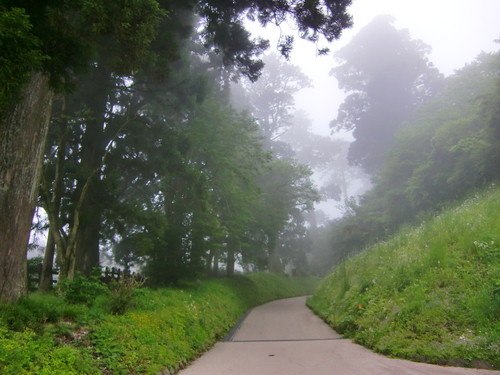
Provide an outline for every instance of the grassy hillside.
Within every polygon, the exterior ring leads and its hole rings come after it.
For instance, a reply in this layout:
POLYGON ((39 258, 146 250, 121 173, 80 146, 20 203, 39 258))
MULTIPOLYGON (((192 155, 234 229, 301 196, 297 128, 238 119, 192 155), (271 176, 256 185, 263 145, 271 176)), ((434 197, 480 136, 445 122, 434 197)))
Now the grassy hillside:
POLYGON ((397 357, 433 363, 500 369, 500 189, 493 186, 487 191, 468 200, 458 207, 445 211, 437 217, 422 223, 418 228, 407 228, 387 242, 381 243, 350 259, 335 269, 325 280, 308 303, 315 312, 339 332, 361 344, 378 352, 397 357))
POLYGON ((144 289, 136 299, 136 307, 122 315, 112 315, 109 310, 110 296, 101 296, 90 304, 70 304, 61 296, 44 296, 35 294, 15 305, 0 305, 0 373, 7 374, 71 375, 76 374, 152 374, 173 372, 208 348, 224 335, 248 308, 276 299, 312 293, 318 282, 312 278, 288 278, 282 275, 268 274, 255 274, 227 279, 213 279, 188 284, 181 288, 152 290, 144 289))

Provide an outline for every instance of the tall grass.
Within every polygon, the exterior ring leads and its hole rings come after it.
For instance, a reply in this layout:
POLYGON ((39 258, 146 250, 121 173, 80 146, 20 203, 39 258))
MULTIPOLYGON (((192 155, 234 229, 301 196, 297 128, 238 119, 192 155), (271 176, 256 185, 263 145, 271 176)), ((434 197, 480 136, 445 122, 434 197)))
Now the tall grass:
POLYGON ((459 206, 444 211, 434 219, 424 222, 416 228, 405 228, 387 242, 383 242, 348 260, 331 273, 320 286, 308 304, 336 330, 375 351, 397 357, 433 363, 500 369, 500 189, 492 186, 488 190, 469 199, 459 206))

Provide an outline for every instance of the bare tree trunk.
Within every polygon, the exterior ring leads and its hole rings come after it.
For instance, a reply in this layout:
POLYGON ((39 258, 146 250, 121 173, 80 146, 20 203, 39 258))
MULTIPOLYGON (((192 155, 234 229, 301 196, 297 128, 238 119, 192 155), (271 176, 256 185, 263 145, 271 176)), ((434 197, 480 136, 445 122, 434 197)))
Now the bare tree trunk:
MULTIPOLYGON (((68 124, 66 114, 66 97, 62 97, 62 102, 61 113, 59 122, 60 134, 58 145, 56 165, 56 170, 54 180, 52 187, 52 195, 50 201, 45 202, 45 206, 50 205, 56 216, 59 217, 63 188, 63 179, 65 171, 66 159, 66 148, 68 133, 68 124)), ((52 229, 49 229, 48 238, 45 251, 39 288, 40 291, 45 292, 49 292, 52 288, 52 275, 56 242, 54 235, 56 235, 52 229)), ((42 197, 46 197, 48 200, 49 193, 42 190, 42 197)), ((42 184, 42 189, 45 189, 45 184, 42 184)))
POLYGON ((0 271, 0 301, 6 302, 15 301, 27 292, 27 267, 26 254, 29 235, 37 197, 41 170, 42 160, 52 104, 53 92, 50 88, 48 77, 40 73, 33 73, 28 84, 23 91, 23 99, 6 112, 0 115, 0 271))
POLYGON ((284 267, 278 252, 278 251, 277 247, 273 252, 273 253, 269 255, 269 271, 273 273, 283 273, 284 271, 284 267))
POLYGON ((210 251, 206 261, 205 268, 205 273, 207 277, 211 277, 212 275, 212 264, 215 253, 213 247, 210 251))
POLYGON ((80 225, 80 229, 77 234, 75 253, 75 271, 81 273, 82 275, 89 276, 94 268, 99 266, 100 262, 100 254, 99 250, 101 226, 101 222, 102 216, 99 208, 93 206, 90 211, 82 212, 82 218, 84 218, 80 225), (89 220, 91 218, 94 220, 89 220))
MULTIPOLYGON (((100 171, 105 162, 106 157, 109 153, 112 142, 122 129, 128 124, 128 119, 118 130, 106 149, 102 158, 100 165, 91 172, 78 195, 78 201, 74 210, 73 218, 73 222, 68 234, 64 236, 60 225, 58 225, 58 218, 53 209, 53 205, 47 205, 49 209, 47 211, 49 218, 50 227, 54 232, 54 239, 61 264, 60 269, 58 282, 65 279, 73 280, 75 273, 79 271, 76 267, 76 261, 78 256, 77 251, 77 244, 79 231, 81 231, 80 222, 82 215, 82 208, 87 198, 88 191, 92 184, 92 181, 100 171)), ((99 255, 97 247, 97 261, 99 255)), ((97 224, 100 226, 100 222, 97 224)), ((96 254, 95 252, 90 254, 96 254)))
POLYGON ((45 249, 43 264, 42 269, 39 286, 39 291, 46 293, 50 291, 52 287, 52 275, 54 258, 55 250, 55 244, 54 237, 52 232, 53 231, 49 229, 47 241, 45 249))
POLYGON ((234 247, 232 247, 228 249, 227 254, 227 261, 226 274, 229 278, 230 277, 234 275, 235 263, 235 252, 234 247))

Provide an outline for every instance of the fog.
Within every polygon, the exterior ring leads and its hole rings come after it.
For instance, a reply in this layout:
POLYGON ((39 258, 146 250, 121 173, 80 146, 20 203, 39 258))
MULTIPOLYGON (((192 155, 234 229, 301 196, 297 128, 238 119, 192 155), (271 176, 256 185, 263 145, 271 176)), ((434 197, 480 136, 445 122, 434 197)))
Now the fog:
MULTIPOLYGON (((281 33, 295 35, 294 49, 291 55, 290 62, 301 67, 302 71, 313 80, 314 88, 306 88, 296 95, 296 109, 301 109, 307 112, 313 123, 313 131, 319 134, 352 140, 349 134, 331 134, 330 121, 336 118, 339 105, 343 102, 345 95, 337 86, 337 81, 328 73, 336 64, 333 55, 335 51, 348 44, 358 32, 378 15, 387 14, 394 16, 396 20, 394 26, 398 29, 409 29, 411 39, 419 39, 433 48, 428 58, 445 76, 453 74, 455 70, 474 60, 481 51, 490 52, 498 50, 500 45, 493 41, 500 38, 500 23, 497 18, 500 13, 500 1, 494 0, 432 0, 409 1, 393 0, 356 0, 350 8, 354 24, 352 28, 344 31, 340 39, 330 44, 320 40, 317 45, 297 38, 297 33, 290 24, 282 25, 281 29, 269 25, 265 30, 250 22, 248 26, 254 36, 260 35, 271 40, 271 49, 276 49, 276 43, 281 33), (316 56, 317 48, 329 47, 330 53, 325 56, 316 56)), ((332 217, 340 216, 340 211, 336 208, 338 202, 330 201, 321 203, 316 207, 325 211, 332 217)))

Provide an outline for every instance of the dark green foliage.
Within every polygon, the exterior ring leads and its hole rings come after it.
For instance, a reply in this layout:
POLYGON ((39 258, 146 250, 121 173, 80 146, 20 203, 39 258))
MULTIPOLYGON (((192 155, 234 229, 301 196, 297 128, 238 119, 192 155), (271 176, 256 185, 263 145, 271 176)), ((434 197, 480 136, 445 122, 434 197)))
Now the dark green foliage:
MULTIPOLYGON (((25 44, 25 51, 31 51, 29 56, 24 51, 17 58, 33 57, 19 63, 19 69, 23 69, 21 76, 28 74, 32 71, 42 70, 50 75, 53 87, 61 88, 71 82, 71 72, 82 72, 103 49, 113 57, 109 62, 113 69, 122 74, 137 69, 150 55, 148 51, 149 45, 156 35, 159 19, 163 14, 155 0, 128 0, 124 2, 110 2, 105 6, 99 1, 62 1, 46 0, 23 4, 20 10, 16 1, 4 1, 4 6, 7 12, 2 12, 2 17, 7 17, 11 14, 16 16, 18 24, 12 25, 19 29, 18 37, 25 34, 29 41, 16 40, 17 47, 6 38, 8 51, 25 44), (32 65, 26 68, 27 63, 32 65)), ((12 77, 5 81, 11 81, 12 77)))
POLYGON ((73 304, 84 304, 90 306, 92 305, 98 296, 109 293, 108 288, 101 281, 101 269, 97 266, 90 276, 78 275, 71 281, 66 279, 58 283, 58 290, 64 295, 66 302, 73 304))
POLYGON ((336 222, 332 230, 334 251, 337 259, 359 252, 367 245, 385 238, 405 223, 414 223, 426 218, 429 214, 440 210, 451 202, 462 199, 500 177, 498 166, 498 139, 491 123, 495 110, 489 106, 495 104, 495 91, 498 84, 498 69, 499 53, 478 55, 478 59, 444 80, 447 85, 440 99, 419 108, 411 126, 397 133, 394 147, 388 152, 385 167, 374 180, 374 188, 363 196, 359 205, 352 202, 348 215, 336 222))
POLYGON ((21 332, 28 328, 35 330, 41 330, 44 324, 58 322, 64 315, 61 306, 61 300, 52 296, 34 295, 29 297, 21 299, 18 303, 4 304, 0 305, 0 320, 4 322, 9 329, 21 332))
MULTIPOLYGON (((269 23, 279 25, 287 20, 291 21, 297 26, 299 35, 303 38, 316 43, 321 36, 330 42, 339 37, 343 29, 350 27, 352 23, 351 17, 346 11, 347 7, 351 4, 351 0, 299 1, 283 1, 277 2, 248 0, 233 2, 229 4, 209 0, 200 2, 200 15, 206 19, 207 23, 204 32, 205 44, 212 46, 223 54, 224 60, 239 68, 251 81, 255 81, 260 75, 260 70, 263 66, 262 61, 255 61, 251 56, 259 54, 268 47, 268 41, 259 40, 249 40, 250 34, 242 27, 242 15, 245 14, 251 20, 257 20, 263 26, 269 23)), ((293 43, 293 36, 284 36, 278 42, 280 51, 285 57, 289 56, 293 43)))
POLYGON ((29 18, 24 9, 17 8, 7 9, 3 6, 0 6, 0 49, 2 53, 0 57, 0 100, 0 112, 6 110, 10 104, 20 99, 21 91, 24 86, 29 80, 31 73, 40 69, 44 60, 48 59, 41 49, 41 41, 37 36, 32 33, 33 29, 29 18))

